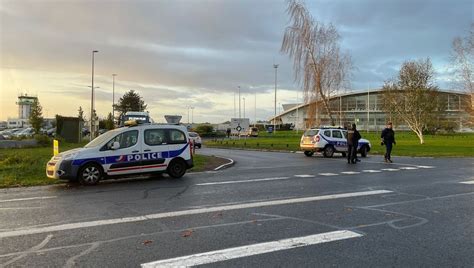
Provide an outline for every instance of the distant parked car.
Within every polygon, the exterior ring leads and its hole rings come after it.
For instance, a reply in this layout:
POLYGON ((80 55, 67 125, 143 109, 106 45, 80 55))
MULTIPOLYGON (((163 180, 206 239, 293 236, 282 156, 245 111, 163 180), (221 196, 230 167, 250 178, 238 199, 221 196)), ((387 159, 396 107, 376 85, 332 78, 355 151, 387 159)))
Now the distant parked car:
POLYGON ((247 131, 246 135, 249 137, 258 137, 259 133, 259 131, 257 127, 250 127, 247 131))
POLYGON ((28 137, 33 136, 34 132, 34 129, 32 128, 25 128, 27 129, 23 129, 19 131, 14 132, 12 135, 15 137, 28 137))
POLYGON ((202 146, 202 140, 198 133, 194 132, 189 132, 189 136, 194 145, 194 147, 201 148, 202 146))

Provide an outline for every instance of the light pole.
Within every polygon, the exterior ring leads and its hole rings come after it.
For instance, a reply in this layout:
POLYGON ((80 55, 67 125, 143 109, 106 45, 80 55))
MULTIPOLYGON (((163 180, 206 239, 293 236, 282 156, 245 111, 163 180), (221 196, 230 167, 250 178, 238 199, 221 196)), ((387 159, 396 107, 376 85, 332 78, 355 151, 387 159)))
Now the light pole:
POLYGON ((190 107, 191 109, 191 117, 192 115, 191 120, 191 124, 194 124, 193 112, 195 107, 190 107))
POLYGON ((256 127, 257 121, 257 91, 255 91, 255 99, 254 114, 255 119, 254 126, 255 127, 256 127))
POLYGON ((189 126, 190 120, 190 114, 189 109, 190 111, 190 106, 187 106, 187 122, 189 126))
POLYGON ((245 97, 243 97, 243 118, 247 118, 245 116, 245 112, 246 108, 244 107, 246 107, 245 102, 245 97))
POLYGON ((240 127, 241 117, 241 88, 242 87, 238 86, 238 92, 239 108, 239 125, 240 127))
POLYGON ((115 77, 118 75, 116 74, 112 74, 113 80, 113 93, 112 110, 112 118, 115 125, 115 116, 114 111, 115 113, 115 106, 114 108, 115 102, 115 77))
POLYGON ((100 52, 97 50, 93 50, 92 53, 92 76, 91 95, 91 112, 90 121, 91 119, 90 126, 90 140, 94 140, 93 139, 95 135, 94 126, 94 88, 94 54, 100 52))
POLYGON ((274 105, 274 124, 273 128, 274 134, 276 131, 276 122, 277 108, 276 103, 277 105, 277 76, 278 64, 273 64, 273 66, 275 70, 275 88, 274 105))

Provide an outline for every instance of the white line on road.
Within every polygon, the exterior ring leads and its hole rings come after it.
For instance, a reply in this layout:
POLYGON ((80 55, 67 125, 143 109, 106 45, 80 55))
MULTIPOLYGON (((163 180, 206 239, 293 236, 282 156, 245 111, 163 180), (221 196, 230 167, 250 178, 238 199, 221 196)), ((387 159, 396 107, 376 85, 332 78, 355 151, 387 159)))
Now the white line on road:
POLYGON ((399 167, 399 169, 404 170, 416 170, 419 168, 415 167, 399 167))
POLYGON ((335 176, 339 174, 334 173, 319 173, 319 175, 326 176, 335 176))
POLYGON ((433 166, 419 166, 421 165, 415 167, 426 169, 436 168, 433 166))
POLYGON ((0 203, 9 202, 26 201, 35 200, 39 200, 48 199, 57 198, 57 196, 46 196, 44 197, 38 197, 22 198, 14 199, 0 200, 0 203))
POLYGON ((350 175, 355 174, 360 174, 360 172, 352 171, 344 171, 346 172, 341 172, 341 174, 346 174, 350 175))
POLYGON ((400 169, 386 168, 385 169, 381 169, 381 170, 386 171, 393 171, 391 172, 396 171, 400 171, 400 169))
POLYGON ((308 236, 285 239, 275 241, 256 244, 237 247, 190 255, 176 258, 168 259, 147 263, 140 265, 144 268, 159 267, 184 267, 200 265, 212 263, 245 257, 268 253, 313 245, 346 239, 362 237, 361 234, 347 230, 337 231, 317 234, 308 236))
POLYGON ((289 177, 275 177, 273 178, 254 179, 248 180, 242 180, 232 181, 216 182, 204 183, 196 184, 196 186, 203 186, 213 185, 232 184, 239 183, 258 182, 264 181, 281 180, 286 180, 291 178, 289 177))
POLYGON ((306 178, 310 178, 315 177, 315 175, 303 174, 301 175, 294 175, 294 177, 306 178))
POLYGON ((472 181, 465 181, 459 183, 466 184, 474 184, 474 180, 472 181))
POLYGON ((270 206, 284 205, 308 202, 337 199, 342 198, 356 197, 392 193, 392 191, 384 190, 374 190, 369 191, 346 193, 308 197, 277 200, 265 201, 250 203, 245 203, 232 205, 203 208, 161 213, 151 214, 141 216, 110 219, 93 221, 64 224, 59 225, 33 228, 13 229, 8 231, 0 232, 0 238, 35 234, 84 228, 108 225, 124 223, 137 222, 156 219, 208 213, 225 211, 243 209, 270 206))
POLYGON ((379 173, 382 171, 378 170, 362 170, 362 172, 369 173, 379 173))

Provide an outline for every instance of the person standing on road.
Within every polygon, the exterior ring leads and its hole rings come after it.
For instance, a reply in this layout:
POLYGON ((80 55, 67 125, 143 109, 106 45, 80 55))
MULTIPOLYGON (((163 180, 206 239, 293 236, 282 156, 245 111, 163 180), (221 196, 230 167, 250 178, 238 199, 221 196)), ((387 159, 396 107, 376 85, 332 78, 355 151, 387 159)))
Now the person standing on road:
POLYGON ((386 149, 385 156, 385 162, 390 163, 392 163, 391 157, 391 153, 393 145, 394 144, 396 144, 395 138, 395 134, 392 128, 392 122, 389 122, 386 128, 382 131, 381 136, 382 141, 381 142, 382 145, 385 145, 386 149))
POLYGON ((347 141, 348 149, 347 156, 348 164, 356 164, 358 160, 357 157, 357 153, 358 143, 361 138, 361 136, 359 132, 358 132, 356 128, 356 124, 352 124, 352 129, 348 130, 347 141))

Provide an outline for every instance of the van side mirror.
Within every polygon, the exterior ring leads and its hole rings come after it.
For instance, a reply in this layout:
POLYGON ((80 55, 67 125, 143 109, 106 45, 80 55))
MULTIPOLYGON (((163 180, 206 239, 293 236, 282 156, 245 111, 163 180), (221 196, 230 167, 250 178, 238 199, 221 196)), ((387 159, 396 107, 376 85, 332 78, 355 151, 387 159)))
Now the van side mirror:
POLYGON ((120 143, 117 141, 113 142, 113 143, 110 147, 111 150, 116 150, 120 148, 120 143))

